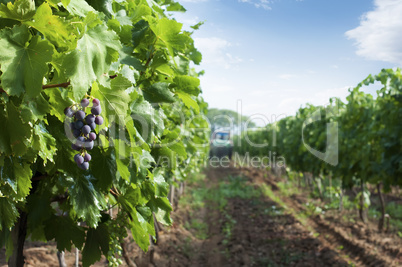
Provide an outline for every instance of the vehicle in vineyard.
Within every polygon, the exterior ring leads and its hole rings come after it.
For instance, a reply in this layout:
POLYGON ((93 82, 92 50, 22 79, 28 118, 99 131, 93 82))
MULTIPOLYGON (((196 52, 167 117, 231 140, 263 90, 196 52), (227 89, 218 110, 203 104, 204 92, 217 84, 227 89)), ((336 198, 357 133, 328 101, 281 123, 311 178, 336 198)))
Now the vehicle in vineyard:
POLYGON ((230 160, 232 156, 233 145, 233 141, 231 139, 230 131, 215 131, 212 135, 210 143, 210 154, 209 152, 210 158, 211 158, 215 156, 221 158, 225 156, 227 156, 230 160))

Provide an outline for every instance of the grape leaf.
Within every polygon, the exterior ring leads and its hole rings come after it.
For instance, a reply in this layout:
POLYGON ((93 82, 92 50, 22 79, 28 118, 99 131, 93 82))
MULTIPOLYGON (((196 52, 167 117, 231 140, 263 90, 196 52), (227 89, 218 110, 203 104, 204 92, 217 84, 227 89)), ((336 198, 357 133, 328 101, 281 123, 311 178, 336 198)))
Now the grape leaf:
POLYGON ((31 36, 26 26, 16 26, 11 29, 6 28, 0 31, 0 63, 3 74, 0 76, 3 89, 10 95, 19 95, 25 91, 29 96, 34 97, 38 95, 42 90, 42 84, 43 78, 48 71, 47 62, 51 62, 53 51, 53 46, 46 40, 41 40, 40 36, 34 36, 31 40, 31 36))
POLYGON ((49 112, 50 108, 48 101, 44 98, 42 94, 41 94, 34 98, 29 98, 26 94, 25 97, 25 105, 22 106, 21 115, 24 121, 36 121, 39 119, 43 119, 45 115, 49 112))
POLYGON ((11 101, 6 105, 6 110, 0 110, 0 117, 2 120, 4 127, 9 131, 0 131, 0 152, 4 153, 8 155, 12 153, 17 156, 23 155, 27 150, 27 143, 31 136, 31 128, 28 123, 24 123, 21 117, 19 112, 11 101))
POLYGON ((117 60, 119 56, 119 51, 121 47, 118 36, 113 31, 109 31, 105 25, 97 25, 83 34, 82 38, 78 40, 76 49, 66 56, 63 62, 63 67, 66 71, 66 77, 69 78, 74 91, 74 96, 77 101, 83 98, 84 95, 95 80, 101 79, 105 72, 107 74, 111 63, 117 60))
POLYGON ((75 222, 68 216, 58 216, 52 215, 45 223, 45 235, 48 240, 55 239, 57 243, 57 247, 58 251, 62 251, 66 250, 71 251, 71 246, 74 244, 77 248, 81 248, 84 242, 85 238, 85 233, 83 228, 78 226, 76 222, 75 222))
POLYGON ((78 176, 74 178, 75 183, 69 187, 70 199, 73 209, 79 218, 83 218, 90 227, 96 227, 101 216, 100 212, 106 208, 106 202, 104 197, 100 191, 94 188, 89 176, 78 176))
POLYGON ((183 50, 186 44, 191 40, 190 37, 181 33, 182 24, 174 20, 170 20, 167 18, 162 18, 162 19, 150 25, 151 29, 157 37, 159 41, 157 43, 158 46, 165 46, 168 50, 171 56, 174 57, 175 55, 175 50, 183 50))
POLYGON ((136 207, 139 200, 139 190, 130 188, 124 195, 119 195, 118 200, 124 210, 128 213, 130 220, 130 226, 134 240, 144 251, 148 250, 149 243, 149 239, 147 226, 145 221, 143 217, 137 212, 136 207))
POLYGON ((154 138, 154 134, 159 137, 163 132, 164 128, 163 117, 164 115, 162 110, 155 110, 150 103, 146 101, 141 97, 131 104, 131 109, 132 115, 134 122, 135 127, 138 131, 141 136, 148 142, 154 138))
POLYGON ((43 227, 43 222, 49 219, 52 215, 53 210, 51 206, 50 198, 51 198, 49 193, 48 193, 44 195, 42 194, 30 194, 27 200, 28 218, 28 228, 29 228, 35 231, 34 229, 38 227, 43 227))
POLYGON ((109 148, 105 151, 103 151, 96 146, 91 152, 92 159, 90 163, 90 168, 93 174, 96 179, 96 186, 102 190, 108 191, 112 185, 112 184, 116 177, 116 173, 117 169, 114 148, 109 148))
POLYGON ((197 114, 201 111, 200 110, 199 106, 195 100, 193 99, 192 98, 189 94, 181 92, 176 92, 177 96, 182 100, 186 107, 191 108, 193 108, 197 114))
POLYGON ((39 6, 33 18, 33 21, 26 22, 26 25, 32 26, 42 33, 46 38, 56 46, 65 50, 75 46, 74 39, 74 34, 71 34, 74 30, 72 26, 60 17, 52 14, 52 10, 48 3, 44 3, 40 6, 39 6))
POLYGON ((4 197, 0 197, 0 231, 6 231, 4 230, 9 229, 13 226, 19 215, 19 213, 15 205, 15 203, 11 202, 8 198, 4 197))
POLYGON ((130 168, 132 163, 131 160, 131 148, 127 143, 122 140, 118 139, 114 140, 114 141, 116 156, 116 163, 117 169, 121 177, 127 181, 130 181, 130 175, 129 166, 130 168))
POLYGON ((148 87, 143 90, 144 96, 144 98, 148 101, 152 103, 158 103, 162 102, 171 103, 175 102, 174 94, 170 91, 168 87, 169 85, 170 84, 166 83, 158 82, 160 83, 155 83, 148 87))
POLYGON ((177 91, 183 92, 192 95, 197 96, 200 92, 199 85, 200 87, 200 80, 197 78, 185 75, 179 75, 174 78, 174 87, 175 87, 177 91))
POLYGON ((172 221, 170 217, 170 213, 172 210, 171 204, 170 204, 168 199, 165 197, 161 198, 154 198, 149 201, 147 205, 147 206, 151 208, 152 212, 154 212, 156 218, 158 222, 159 222, 166 225, 171 225, 172 221))
POLYGON ((50 114, 55 116, 62 122, 64 122, 65 118, 64 109, 72 104, 72 101, 68 98, 63 96, 62 93, 59 88, 50 88, 52 89, 47 89, 46 88, 45 93, 49 98, 48 102, 49 102, 51 110, 50 109, 50 114))
MULTIPOLYGON (((95 12, 97 11, 86 2, 87 1, 81 0, 70 0, 68 4, 67 3, 63 3, 66 8, 70 14, 75 15, 82 17, 86 17, 90 12, 95 12)), ((64 2, 66 1, 61 1, 64 2)))
POLYGON ((120 74, 112 80, 111 79, 110 88, 105 87, 96 83, 93 84, 92 89, 92 95, 100 100, 101 105, 103 110, 102 115, 104 119, 104 125, 110 125, 114 121, 120 124, 120 120, 125 120, 128 114, 128 104, 130 100, 129 96, 125 90, 133 85, 132 83, 121 75, 120 74))
POLYGON ((32 147, 37 150, 39 155, 43 160, 43 164, 46 165, 47 161, 48 160, 52 162, 54 162, 53 156, 55 155, 57 151, 56 142, 55 138, 51 135, 48 132, 43 124, 37 124, 34 128, 32 143, 32 147))
POLYGON ((109 250, 109 232, 105 224, 100 224, 96 229, 90 228, 87 232, 86 240, 85 241, 85 245, 82 252, 82 266, 89 266, 101 259, 101 251, 105 255, 107 255, 109 250))
POLYGON ((165 146, 160 146, 162 147, 154 147, 151 152, 151 154, 155 159, 157 166, 161 166, 168 169, 175 169, 176 167, 176 153, 174 152, 169 148, 165 146))
POLYGON ((14 3, 10 2, 7 3, 7 5, 1 4, 0 7, 0 17, 5 18, 21 21, 25 21, 30 19, 34 16, 35 12, 35 2, 31 0, 15 0, 14 3))
POLYGON ((163 170, 159 168, 156 168, 153 172, 153 178, 155 189, 155 197, 167 197, 169 185, 165 180, 165 179, 163 176, 163 170))
POLYGON ((172 11, 185 12, 186 10, 182 5, 177 2, 172 2, 167 8, 166 10, 168 11, 172 11))

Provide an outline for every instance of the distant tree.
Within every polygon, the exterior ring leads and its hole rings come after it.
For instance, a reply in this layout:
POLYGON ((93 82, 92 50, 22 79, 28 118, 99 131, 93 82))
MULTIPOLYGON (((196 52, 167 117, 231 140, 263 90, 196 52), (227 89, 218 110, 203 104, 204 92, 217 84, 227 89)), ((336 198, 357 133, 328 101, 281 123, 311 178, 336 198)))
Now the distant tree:
POLYGON ((208 110, 207 117, 210 123, 211 127, 211 131, 213 132, 220 129, 229 130, 236 134, 241 132, 251 127, 256 127, 256 123, 249 121, 249 117, 242 115, 235 111, 224 109, 220 109, 212 108, 208 110))

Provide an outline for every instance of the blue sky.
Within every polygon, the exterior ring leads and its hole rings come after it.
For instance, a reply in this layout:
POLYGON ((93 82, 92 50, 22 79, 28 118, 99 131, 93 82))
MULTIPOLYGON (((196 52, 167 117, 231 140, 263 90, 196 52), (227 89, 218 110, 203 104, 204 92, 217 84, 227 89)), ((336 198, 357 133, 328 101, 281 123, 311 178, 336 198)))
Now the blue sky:
MULTIPOLYGON (((200 21, 205 21, 204 25, 193 35, 196 46, 203 54, 203 61, 197 70, 205 69, 205 75, 200 78, 204 98, 212 108, 222 108, 240 111, 244 115, 253 116, 256 122, 261 125, 281 117, 295 114, 298 108, 308 102, 317 105, 327 105, 329 97, 336 96, 345 99, 349 88, 354 86, 370 74, 376 74, 383 68, 401 67, 402 63, 402 0, 221 0, 181 0, 180 3, 187 9, 187 13, 174 13, 177 20, 183 23, 185 30, 200 21)), ((368 88, 367 92, 374 92, 376 88, 368 88)))

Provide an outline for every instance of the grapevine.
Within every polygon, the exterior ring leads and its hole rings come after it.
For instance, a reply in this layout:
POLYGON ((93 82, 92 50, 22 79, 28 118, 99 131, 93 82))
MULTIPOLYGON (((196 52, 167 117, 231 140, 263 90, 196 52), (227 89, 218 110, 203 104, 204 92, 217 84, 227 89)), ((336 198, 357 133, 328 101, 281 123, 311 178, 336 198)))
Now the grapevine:
MULTIPOLYGON (((274 124, 267 125, 264 131, 250 132, 243 133, 238 141, 241 145, 236 148, 238 153, 243 154, 249 153, 250 156, 266 156, 268 152, 275 152, 277 157, 281 156, 285 159, 286 165, 296 172, 309 176, 316 180, 317 187, 322 184, 322 179, 338 179, 343 188, 360 187, 358 203, 361 220, 366 221, 365 210, 368 204, 368 192, 365 186, 366 183, 376 185, 378 189, 383 185, 385 191, 389 191, 392 186, 402 186, 402 180, 398 177, 402 176, 402 138, 402 128, 400 123, 402 111, 402 78, 401 69, 383 69, 378 75, 370 75, 355 87, 350 89, 346 104, 336 98, 330 99, 327 107, 308 105, 299 109, 295 116, 290 116, 280 120, 274 124), (364 86, 370 85, 376 82, 380 83, 382 87, 377 92, 376 98, 363 91, 364 86), (307 150, 308 145, 322 152, 329 152, 327 158, 318 158, 307 150), (331 151, 338 153, 336 160, 332 165, 327 162, 331 151), (303 127, 313 114, 319 114, 319 119, 303 127), (328 136, 332 134, 335 129, 337 134, 335 142, 329 142, 328 136), (256 147, 246 140, 245 135, 254 143, 267 145, 261 148, 256 147), (327 128, 332 123, 337 127, 327 128)), ((382 218, 379 223, 379 230, 382 230, 384 218, 384 207, 382 213, 382 218)), ((319 188, 321 198, 323 188, 319 188)), ((377 190, 381 199, 381 190, 377 190)))
POLYGON ((107 0, 103 1, 65 0, 50 1, 16 0, 0 2, 0 121, 5 128, 0 133, 0 244, 6 248, 9 265, 23 266, 23 241, 29 234, 31 240, 55 240, 59 251, 70 250, 74 247, 82 250, 82 264, 87 267, 99 260, 102 254, 108 257, 109 261, 118 264, 120 248, 113 239, 122 240, 123 231, 130 231, 136 243, 146 252, 149 245, 149 235, 154 236, 154 215, 159 223, 170 225, 172 208, 167 198, 168 186, 175 179, 182 182, 188 173, 198 171, 201 165, 198 158, 206 155, 208 136, 207 123, 203 117, 208 107, 201 95, 199 75, 191 66, 200 63, 202 55, 194 46, 191 32, 181 30, 183 26, 167 13, 185 10, 180 4, 170 0, 142 1, 127 1, 107 0), (113 218, 105 215, 109 206, 114 206, 120 215, 113 218), (161 164, 166 158, 170 164, 161 164))

